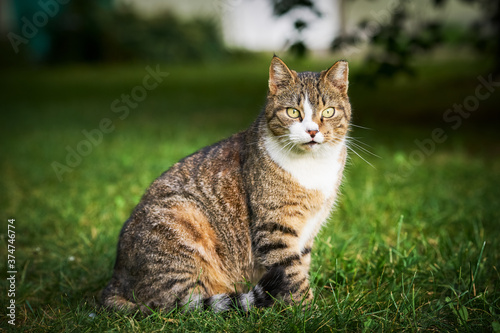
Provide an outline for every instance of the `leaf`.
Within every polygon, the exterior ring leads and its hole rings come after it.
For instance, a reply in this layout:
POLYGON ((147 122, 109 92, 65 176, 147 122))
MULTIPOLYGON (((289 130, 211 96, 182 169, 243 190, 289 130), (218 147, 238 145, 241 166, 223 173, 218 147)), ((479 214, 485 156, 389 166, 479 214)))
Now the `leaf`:
POLYGON ((461 306, 458 312, 460 318, 460 322, 463 326, 468 319, 468 312, 466 307, 465 306, 461 306))
POLYGON ((500 333, 500 323, 496 321, 495 320, 492 324, 493 332, 496 333, 500 333))

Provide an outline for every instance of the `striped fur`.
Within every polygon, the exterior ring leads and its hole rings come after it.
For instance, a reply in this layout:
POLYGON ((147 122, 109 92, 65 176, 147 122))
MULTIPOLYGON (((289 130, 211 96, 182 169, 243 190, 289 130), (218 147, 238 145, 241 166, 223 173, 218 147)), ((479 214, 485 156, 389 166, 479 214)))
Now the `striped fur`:
POLYGON ((345 136, 348 130, 351 114, 347 91, 347 62, 340 61, 322 73, 297 73, 286 66, 281 59, 275 57, 271 62, 267 105, 250 128, 229 138, 199 151, 177 163, 153 182, 124 225, 120 234, 113 276, 101 295, 104 307, 132 312, 139 310, 146 313, 153 309, 167 310, 183 306, 187 309, 211 309, 218 312, 233 309, 248 311, 251 307, 270 307, 276 298, 292 303, 312 298, 308 276, 310 256, 314 238, 327 218, 335 202, 346 158, 345 136), (287 107, 300 111, 300 117, 293 118, 287 114, 287 107), (324 117, 323 110, 332 107, 336 110, 331 118, 324 117))

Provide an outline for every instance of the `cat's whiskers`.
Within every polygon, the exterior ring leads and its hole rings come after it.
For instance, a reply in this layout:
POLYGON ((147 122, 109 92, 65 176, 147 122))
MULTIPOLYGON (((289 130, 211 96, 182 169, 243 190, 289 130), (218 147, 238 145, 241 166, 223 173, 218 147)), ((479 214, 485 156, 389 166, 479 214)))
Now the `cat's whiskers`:
POLYGON ((347 138, 349 143, 360 150, 367 154, 371 155, 378 158, 382 158, 361 145, 365 145, 367 147, 372 148, 371 146, 363 142, 356 138, 347 136, 345 137, 347 138))
POLYGON ((346 138, 353 140, 363 145, 371 148, 372 147, 359 139, 363 139, 363 137, 354 137, 347 135, 346 134, 346 138))
POLYGON ((367 150, 367 149, 352 141, 350 141, 354 139, 346 136, 346 147, 355 154, 362 160, 372 167, 375 168, 375 166, 369 162, 354 149, 354 147, 359 149, 364 153, 372 155, 372 156, 380 158, 381 157, 377 155, 367 150))
POLYGON ((373 165, 364 158, 357 152, 351 147, 350 148, 349 144, 346 144, 346 147, 355 154, 361 159, 369 165, 374 168, 376 168, 373 165))
POLYGON ((351 123, 350 126, 359 128, 367 130, 373 130, 370 128, 357 125, 351 123))
POLYGON ((294 141, 290 140, 290 138, 288 137, 284 144, 280 149, 280 151, 286 151, 287 154, 291 152, 295 145, 294 141))

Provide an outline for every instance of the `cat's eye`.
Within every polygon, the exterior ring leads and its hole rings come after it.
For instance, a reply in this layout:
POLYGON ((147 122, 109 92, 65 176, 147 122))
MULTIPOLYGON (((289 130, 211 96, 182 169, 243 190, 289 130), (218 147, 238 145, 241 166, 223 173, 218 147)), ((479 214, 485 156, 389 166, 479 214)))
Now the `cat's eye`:
POLYGON ((287 115, 291 118, 299 118, 301 116, 300 111, 297 110, 297 109, 289 107, 286 110, 287 115))
POLYGON ((322 116, 325 118, 329 118, 333 117, 333 116, 335 113, 335 108, 331 107, 329 108, 328 108, 324 110, 323 109, 322 116))

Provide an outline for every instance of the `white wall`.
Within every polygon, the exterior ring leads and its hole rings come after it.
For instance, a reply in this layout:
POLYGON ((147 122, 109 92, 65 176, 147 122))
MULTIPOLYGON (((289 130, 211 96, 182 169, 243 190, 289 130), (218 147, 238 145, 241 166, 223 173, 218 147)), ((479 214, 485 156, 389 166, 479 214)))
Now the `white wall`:
POLYGON ((309 49, 316 50, 328 49, 332 41, 340 30, 338 6, 337 0, 316 0, 315 3, 319 11, 323 13, 322 17, 318 17, 308 9, 303 8, 295 10, 281 17, 273 16, 272 8, 269 0, 226 0, 227 5, 222 11, 224 39, 229 46, 249 49, 256 51, 273 51, 277 52, 283 50, 291 41, 295 40, 297 33, 294 28, 294 21, 299 18, 307 22, 308 26, 303 32, 304 40, 309 49))

